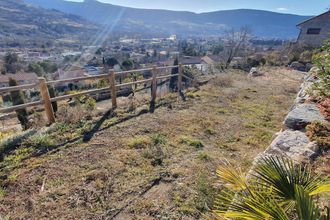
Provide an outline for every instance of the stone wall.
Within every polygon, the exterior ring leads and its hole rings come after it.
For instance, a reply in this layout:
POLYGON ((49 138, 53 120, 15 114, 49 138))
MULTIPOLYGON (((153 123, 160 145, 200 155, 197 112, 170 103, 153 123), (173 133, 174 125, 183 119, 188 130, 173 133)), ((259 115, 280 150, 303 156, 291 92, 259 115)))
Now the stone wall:
POLYGON ((309 160, 314 158, 319 154, 319 149, 317 143, 310 141, 305 132, 305 129, 307 125, 314 121, 326 122, 325 117, 321 114, 319 109, 315 103, 308 103, 309 96, 307 91, 316 80, 311 72, 306 74, 304 81, 298 94, 296 98, 293 106, 291 110, 286 117, 284 121, 285 129, 277 133, 275 138, 268 148, 255 159, 257 161, 260 157, 272 155, 286 156, 289 157, 295 161, 298 162, 309 160))

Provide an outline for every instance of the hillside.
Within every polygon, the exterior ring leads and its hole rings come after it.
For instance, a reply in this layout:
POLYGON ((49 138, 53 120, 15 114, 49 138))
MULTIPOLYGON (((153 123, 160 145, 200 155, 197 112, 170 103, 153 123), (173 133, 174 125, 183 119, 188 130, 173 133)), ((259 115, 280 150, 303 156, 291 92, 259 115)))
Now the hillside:
MULTIPOLYGON (((197 88, 191 88, 184 92, 188 100, 182 101, 175 92, 157 100, 158 107, 153 115, 140 109, 149 102, 150 95, 147 91, 134 94, 135 99, 129 101, 125 98, 120 99, 118 109, 114 113, 96 116, 92 120, 83 119, 82 114, 74 108, 66 119, 71 121, 60 121, 47 133, 29 138, 20 144, 18 148, 6 153, 0 164, 0 216, 15 219, 194 219, 199 219, 212 205, 216 191, 215 185, 217 180, 215 172, 220 163, 227 160, 246 169, 250 167, 254 157, 265 149, 272 139, 274 134, 282 127, 282 121, 292 104, 302 77, 301 73, 281 68, 264 68, 265 75, 257 78, 247 79, 246 73, 233 70, 227 74, 218 74, 209 83, 197 88), (131 102, 129 109, 127 102, 131 102)), ((109 101, 103 104, 107 110, 110 105, 109 101)))
POLYGON ((86 0, 83 2, 74 2, 59 0, 24 0, 27 2, 42 7, 56 9, 64 12, 81 16, 88 20, 102 24, 111 25, 114 29, 122 31, 142 32, 170 34, 191 35, 210 35, 221 34, 227 28, 233 27, 238 28, 247 25, 251 27, 255 35, 262 37, 296 38, 298 34, 298 30, 295 25, 310 17, 308 16, 301 16, 288 14, 284 14, 266 11, 245 9, 237 10, 219 11, 199 14, 190 12, 184 12, 164 10, 142 9, 137 9, 113 5, 99 2, 95 0, 86 0))
POLYGON ((55 39, 58 40, 74 42, 78 40, 83 40, 84 34, 94 32, 97 26, 86 21, 75 15, 69 15, 59 11, 39 8, 27 5, 24 2, 16 0, 7 0, 5 1, 0 1, 0 44, 3 46, 7 46, 31 45, 42 43, 43 41, 48 42, 55 39))

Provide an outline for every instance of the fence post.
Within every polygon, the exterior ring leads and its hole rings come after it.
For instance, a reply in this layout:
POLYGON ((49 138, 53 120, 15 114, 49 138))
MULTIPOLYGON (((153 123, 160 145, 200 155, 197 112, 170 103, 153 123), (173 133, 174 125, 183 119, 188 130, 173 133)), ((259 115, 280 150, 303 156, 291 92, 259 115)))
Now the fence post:
POLYGON ((48 88, 46 83, 46 79, 42 77, 41 77, 37 79, 39 79, 39 84, 41 96, 44 102, 45 110, 46 114, 49 124, 51 124, 55 123, 55 118, 54 111, 52 105, 48 88))
POLYGON ((112 70, 110 70, 110 85, 111 91, 112 107, 113 109, 117 108, 117 98, 116 89, 115 76, 115 72, 112 70))
POLYGON ((179 95, 181 95, 182 87, 182 83, 183 71, 183 67, 181 63, 179 66, 178 84, 178 91, 179 95))
POLYGON ((151 94, 150 111, 152 113, 154 112, 155 108, 155 104, 157 93, 157 67, 155 66, 153 66, 152 73, 152 77, 151 94))

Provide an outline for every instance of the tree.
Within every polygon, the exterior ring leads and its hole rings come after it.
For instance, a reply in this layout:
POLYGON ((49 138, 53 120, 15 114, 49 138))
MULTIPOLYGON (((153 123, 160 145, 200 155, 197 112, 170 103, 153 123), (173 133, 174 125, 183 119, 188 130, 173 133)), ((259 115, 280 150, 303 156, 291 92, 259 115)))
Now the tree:
POLYGON ((49 73, 53 73, 57 71, 58 69, 58 68, 57 64, 50 61, 46 61, 48 60, 37 63, 44 69, 44 72, 49 73))
POLYGON ((32 63, 28 65, 28 70, 29 72, 33 72, 37 74, 40 77, 46 74, 45 73, 45 72, 42 66, 41 66, 37 63, 32 63))
POLYGON ((116 65, 119 64, 118 60, 116 58, 112 57, 106 57, 104 60, 106 65, 107 65, 111 68, 112 68, 116 65))
POLYGON ((326 192, 330 191, 329 177, 322 177, 319 175, 313 176, 311 167, 307 165, 295 164, 291 159, 275 156, 270 156, 259 159, 250 174, 249 178, 239 169, 229 164, 224 165, 216 172, 222 181, 224 186, 215 202, 215 212, 219 219, 241 219, 250 220, 254 219, 285 220, 295 219, 304 220, 325 220, 329 219, 329 210, 317 202, 317 198, 326 192))
POLYGON ((246 45, 247 44, 249 35, 251 32, 249 27, 241 27, 239 31, 235 31, 235 29, 232 29, 226 32, 225 37, 226 42, 225 43, 225 50, 224 48, 225 56, 225 68, 228 68, 230 64, 234 57, 238 55, 238 54, 246 45))
MULTIPOLYGON (((170 82, 169 87, 171 91, 174 91, 177 87, 177 83, 178 77, 176 76, 174 76, 170 78, 170 82)), ((179 73, 179 68, 177 67, 173 68, 172 67, 171 75, 174 75, 179 73)), ((177 66, 179 64, 177 56, 174 62, 174 66, 177 66)))
MULTIPOLYGON (((16 110, 17 117, 23 129, 24 130, 28 129, 30 125, 29 126, 28 114, 26 109, 18 109, 20 110, 16 110)), ((10 91, 12 101, 14 106, 24 104, 24 97, 21 91, 12 91, 11 93, 10 91)), ((9 78, 9 86, 17 86, 17 83, 15 79, 11 78, 9 78)))
MULTIPOLYGON (((50 98, 54 98, 56 96, 54 86, 48 86, 48 87, 50 98)), ((58 110, 58 106, 56 100, 55 102, 51 102, 54 113, 56 113, 58 110)))
POLYGON ((15 73, 20 70, 20 65, 18 64, 19 58, 18 60, 18 55, 14 53, 7 53, 4 58, 4 63, 5 71, 8 73, 15 73))
POLYGON ((127 71, 134 69, 134 65, 133 61, 128 59, 128 60, 123 61, 122 64, 123 69, 127 71))

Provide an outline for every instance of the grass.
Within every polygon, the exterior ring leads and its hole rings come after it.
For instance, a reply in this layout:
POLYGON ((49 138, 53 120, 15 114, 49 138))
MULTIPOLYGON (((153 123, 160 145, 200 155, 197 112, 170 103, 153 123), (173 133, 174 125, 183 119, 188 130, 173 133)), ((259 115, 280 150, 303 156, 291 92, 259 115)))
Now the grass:
MULTIPOLYGON (((153 114, 143 114, 137 117, 134 112, 127 112, 127 105, 121 105, 122 98, 118 99, 119 106, 114 117, 107 118, 89 142, 81 142, 82 134, 96 126, 100 117, 89 121, 76 117, 70 124, 63 121, 55 126, 46 136, 33 138, 28 142, 20 142, 15 149, 6 154, 1 165, 0 176, 6 176, 13 180, 4 180, 8 183, 5 196, 0 199, 3 212, 15 218, 33 219, 39 217, 35 213, 52 218, 70 218, 83 219, 104 216, 111 218, 118 212, 117 218, 128 219, 201 219, 203 215, 213 205, 214 185, 216 180, 215 171, 220 163, 225 159, 248 170, 254 157, 265 149, 272 140, 272 135, 281 129, 282 122, 294 99, 295 95, 283 89, 290 84, 298 87, 300 83, 287 80, 280 74, 287 70, 263 70, 265 77, 246 80, 246 73, 233 71, 225 76, 231 78, 231 83, 220 86, 210 82, 193 91, 195 98, 181 101, 176 93, 167 95, 157 101, 160 106, 153 114), (47 151, 41 156, 36 155, 38 147, 51 149, 54 143, 57 149, 51 152, 47 151), (21 201, 28 201, 31 199, 38 202, 32 204, 33 212, 27 211, 21 201), (45 179, 45 191, 40 194, 40 189, 45 179), (22 149, 32 150, 26 152, 22 149)), ((143 103, 150 98, 150 93, 135 93, 136 103, 143 103)), ((66 113, 66 117, 73 115, 66 113)))
POLYGON ((180 143, 188 145, 193 147, 197 149, 203 148, 204 146, 203 142, 200 140, 185 136, 182 136, 180 139, 180 143))
POLYGON ((40 150, 48 150, 54 147, 55 145, 55 143, 51 136, 47 134, 43 135, 39 135, 33 136, 26 141, 25 144, 27 147, 34 148, 40 150))
POLYGON ((210 155, 206 152, 200 152, 198 156, 199 159, 204 161, 208 161, 212 159, 211 158, 210 155))
POLYGON ((128 146, 135 149, 141 149, 149 147, 151 144, 152 146, 152 139, 148 136, 137 136, 133 138, 131 138, 128 142, 128 146))

